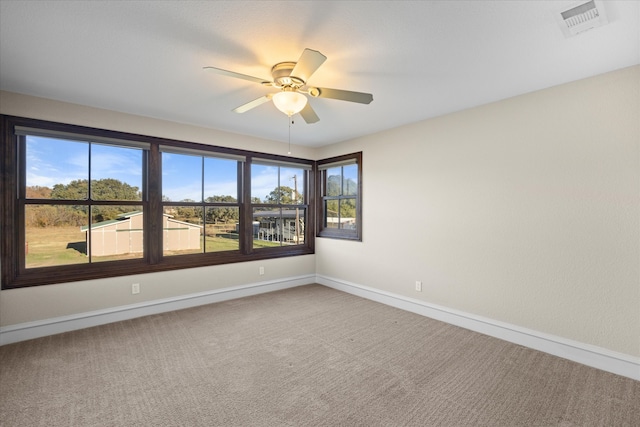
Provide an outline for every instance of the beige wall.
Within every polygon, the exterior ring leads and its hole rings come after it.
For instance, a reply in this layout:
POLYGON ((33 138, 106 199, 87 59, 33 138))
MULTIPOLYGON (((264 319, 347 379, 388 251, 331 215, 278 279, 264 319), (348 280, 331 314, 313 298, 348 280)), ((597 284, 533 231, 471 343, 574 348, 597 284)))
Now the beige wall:
POLYGON ((295 257, 197 268, 172 271, 50 285, 0 291, 0 317, 4 326, 45 319, 106 309, 185 295, 250 284, 313 274, 315 266, 314 255, 304 255, 295 257), (141 292, 135 296, 131 294, 131 283, 139 283, 141 292), (264 266, 265 275, 259 275, 259 266, 264 266))
POLYGON ((640 66, 610 73, 429 120, 321 149, 321 157, 363 150, 363 243, 320 239, 316 240, 316 273, 340 279, 635 356, 640 356, 640 66), (415 280, 423 281, 423 292, 414 291, 415 280))
MULTIPOLYGON (((6 325, 260 281, 314 273, 413 298, 635 356, 640 356, 640 171, 640 67, 634 67, 429 120, 320 149, 296 148, 300 157, 319 158, 362 150, 364 166, 363 243, 317 238, 316 255, 38 287, 0 292, 0 325, 6 325), (141 282, 142 292, 137 296, 130 295, 130 283, 141 282), (423 293, 414 292, 414 281, 423 280, 423 293), (266 276, 257 276, 258 265, 265 265, 266 276)), ((0 112, 5 113, 205 143, 279 153, 282 144, 215 131, 4 93, 0 97, 0 112)))
MULTIPOLYGON (((104 129, 197 143, 241 149, 280 155, 287 155, 288 147, 286 143, 273 141, 216 130, 138 116, 107 110, 60 102, 53 100, 32 97, 4 91, 0 91, 0 114, 4 114, 104 129)), ((292 145, 292 155, 300 158, 311 159, 315 152, 313 148, 292 145)))

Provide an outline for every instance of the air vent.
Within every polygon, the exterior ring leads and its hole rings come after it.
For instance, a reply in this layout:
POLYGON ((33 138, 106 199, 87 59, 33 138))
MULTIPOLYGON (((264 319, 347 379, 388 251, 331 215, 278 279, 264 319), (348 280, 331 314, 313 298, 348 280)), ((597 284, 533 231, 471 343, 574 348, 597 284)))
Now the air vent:
POLYGON ((588 30, 607 24, 608 22, 604 8, 604 3, 600 0, 591 0, 591 1, 579 3, 568 9, 561 11, 558 16, 558 20, 562 31, 565 37, 571 37, 588 30))

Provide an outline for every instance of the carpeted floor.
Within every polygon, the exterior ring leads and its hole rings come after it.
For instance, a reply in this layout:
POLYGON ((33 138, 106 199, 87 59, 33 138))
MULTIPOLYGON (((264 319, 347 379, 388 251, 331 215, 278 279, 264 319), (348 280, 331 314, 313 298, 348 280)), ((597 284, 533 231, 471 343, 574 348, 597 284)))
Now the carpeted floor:
POLYGON ((640 426, 640 382, 635 381, 416 315, 318 285, 310 285, 292 289, 116 323, 0 347, 0 426, 11 426, 640 426))

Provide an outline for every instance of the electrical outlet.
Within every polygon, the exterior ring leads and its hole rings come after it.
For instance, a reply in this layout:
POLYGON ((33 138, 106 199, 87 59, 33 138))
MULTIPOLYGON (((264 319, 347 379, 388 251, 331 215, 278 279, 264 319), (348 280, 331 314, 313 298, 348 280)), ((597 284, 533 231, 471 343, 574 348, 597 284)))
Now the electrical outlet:
POLYGON ((140 292, 140 284, 138 283, 133 283, 131 289, 131 293, 134 294, 139 294, 140 292))
POLYGON ((264 268, 265 267, 261 266, 259 268, 259 275, 264 275, 264 268))
POLYGON ((422 282, 420 281, 416 281, 415 284, 415 290, 419 292, 423 291, 422 290, 422 282))

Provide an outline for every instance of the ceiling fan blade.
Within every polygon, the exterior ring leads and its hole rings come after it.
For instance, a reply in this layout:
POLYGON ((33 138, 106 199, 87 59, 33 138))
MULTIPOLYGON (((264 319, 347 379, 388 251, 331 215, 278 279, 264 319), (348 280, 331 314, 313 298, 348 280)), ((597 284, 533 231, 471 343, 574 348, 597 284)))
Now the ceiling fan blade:
POLYGON ((309 124, 315 123, 319 121, 319 118, 311 106, 309 102, 308 101, 306 105, 300 112, 300 114, 308 125, 309 124))
POLYGON ((290 75, 301 79, 306 82, 309 78, 322 64, 327 58, 321 53, 317 51, 306 48, 298 60, 290 75))
POLYGON ((328 98, 347 101, 351 102, 355 102, 365 104, 370 104, 373 100, 373 95, 368 93, 356 92, 343 90, 324 88, 313 88, 319 91, 317 97, 324 98, 328 98))
POLYGON ((208 66, 203 68, 207 70, 211 71, 217 74, 233 77, 261 84, 271 84, 271 82, 267 80, 247 75, 226 70, 214 67, 208 66))
POLYGON ((250 110, 271 100, 273 96, 273 94, 268 94, 266 95, 261 97, 240 106, 232 110, 233 111, 237 113, 243 113, 250 110))

